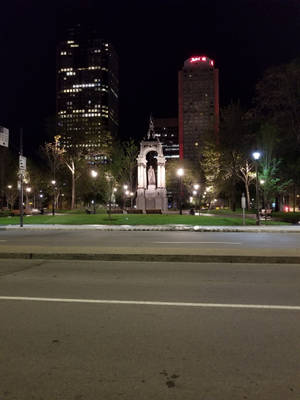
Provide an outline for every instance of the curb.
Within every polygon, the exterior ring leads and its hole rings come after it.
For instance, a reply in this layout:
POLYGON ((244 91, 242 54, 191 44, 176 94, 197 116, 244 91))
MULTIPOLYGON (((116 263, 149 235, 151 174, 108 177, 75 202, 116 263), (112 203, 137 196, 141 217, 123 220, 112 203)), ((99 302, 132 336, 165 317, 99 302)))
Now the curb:
POLYGON ((46 253, 6 253, 2 252, 0 255, 0 259, 24 259, 65 260, 77 260, 112 261, 131 261, 154 262, 175 262, 210 263, 238 263, 273 264, 300 264, 300 256, 269 256, 225 255, 177 255, 165 254, 161 255, 157 254, 95 254, 73 253, 58 253, 54 254, 46 253))
POLYGON ((240 226, 214 226, 180 225, 140 225, 142 226, 134 225, 131 226, 127 225, 55 225, 26 225, 21 228, 17 225, 7 225, 3 226, 0 226, 0 231, 18 230, 21 231, 41 231, 49 230, 82 231, 90 230, 101 231, 157 231, 200 232, 232 232, 241 233, 245 232, 250 233, 300 233, 300 226, 259 226, 261 227, 251 226, 246 227, 240 226))

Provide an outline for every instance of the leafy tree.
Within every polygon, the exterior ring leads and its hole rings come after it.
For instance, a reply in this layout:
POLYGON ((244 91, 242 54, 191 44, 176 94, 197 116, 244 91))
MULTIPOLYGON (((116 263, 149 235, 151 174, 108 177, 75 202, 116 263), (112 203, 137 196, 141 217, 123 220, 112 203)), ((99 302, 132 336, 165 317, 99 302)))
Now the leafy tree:
POLYGON ((237 186, 240 179, 244 182, 247 193, 249 189, 249 175, 245 178, 244 173, 250 174, 245 170, 249 157, 249 151, 254 136, 249 129, 248 122, 243 111, 239 103, 232 103, 221 110, 220 131, 220 142, 219 146, 220 160, 220 165, 219 184, 221 190, 229 191, 231 202, 231 207, 234 212, 236 208, 237 186))
POLYGON ((261 120, 269 123, 276 127, 278 131, 278 140, 276 151, 276 157, 281 159, 280 172, 284 177, 284 181, 292 180, 291 185, 293 188, 293 206, 295 211, 296 201, 296 188, 300 186, 300 164, 299 160, 300 142, 300 60, 298 59, 283 65, 270 68, 266 71, 263 77, 258 83, 256 87, 256 113, 261 120))
POLYGON ((188 195, 192 192, 193 188, 193 184, 198 183, 198 176, 197 171, 192 163, 187 160, 182 160, 176 159, 178 160, 169 160, 166 164, 166 185, 169 193, 171 192, 177 199, 177 204, 179 201, 179 196, 182 196, 184 203, 188 195), (181 189, 179 183, 180 181, 177 174, 177 170, 180 168, 183 168, 184 172, 183 176, 181 178, 181 189))
POLYGON ((290 179, 284 179, 284 176, 280 172, 281 160, 276 155, 276 148, 280 141, 278 134, 278 130, 275 126, 268 123, 263 123, 259 133, 258 142, 259 146, 262 150, 262 157, 259 163, 259 177, 260 181, 263 181, 262 188, 265 206, 266 208, 270 208, 270 203, 274 197, 274 196, 285 193, 292 182, 290 179))
POLYGON ((240 163, 238 172, 238 176, 243 182, 245 187, 246 197, 247 208, 249 211, 250 205, 250 193, 249 188, 250 184, 254 181, 256 176, 254 170, 254 165, 247 158, 240 163))
POLYGON ((294 140, 299 146, 300 142, 300 60, 295 60, 287 64, 269 68, 265 73, 263 77, 256 86, 256 110, 260 118, 278 127, 279 131, 283 134, 286 140, 294 140))
POLYGON ((41 152, 42 154, 46 159, 48 163, 50 170, 51 178, 52 180, 56 180, 56 176, 58 171, 61 167, 63 162, 63 155, 64 151, 60 148, 59 143, 59 136, 55 136, 55 141, 52 143, 50 142, 41 147, 41 152))
POLYGON ((18 159, 7 147, 0 146, 0 194, 2 207, 4 204, 4 198, 7 192, 7 185, 15 185, 17 180, 17 165, 18 159))
POLYGON ((200 175, 200 194, 206 193, 206 199, 211 205, 211 200, 216 197, 219 192, 219 187, 220 165, 220 161, 221 155, 218 146, 215 142, 216 141, 206 140, 201 147, 201 153, 199 157, 200 175))
POLYGON ((111 159, 119 159, 122 164, 121 172, 123 170, 124 173, 122 179, 124 182, 128 182, 131 190, 134 190, 134 181, 135 175, 137 168, 137 161, 136 161, 138 153, 138 147, 134 140, 130 138, 129 140, 122 143, 121 153, 121 157, 114 152, 111 159))

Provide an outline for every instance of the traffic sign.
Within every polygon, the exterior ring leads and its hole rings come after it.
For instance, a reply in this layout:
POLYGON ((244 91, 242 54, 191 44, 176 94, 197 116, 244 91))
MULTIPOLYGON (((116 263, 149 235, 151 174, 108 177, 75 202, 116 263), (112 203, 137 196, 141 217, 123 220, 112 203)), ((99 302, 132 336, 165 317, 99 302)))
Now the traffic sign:
POLYGON ((21 172, 26 171, 26 157, 20 155, 19 158, 19 169, 21 172))
POLYGON ((0 126, 0 146, 8 147, 9 143, 9 130, 6 128, 0 126))

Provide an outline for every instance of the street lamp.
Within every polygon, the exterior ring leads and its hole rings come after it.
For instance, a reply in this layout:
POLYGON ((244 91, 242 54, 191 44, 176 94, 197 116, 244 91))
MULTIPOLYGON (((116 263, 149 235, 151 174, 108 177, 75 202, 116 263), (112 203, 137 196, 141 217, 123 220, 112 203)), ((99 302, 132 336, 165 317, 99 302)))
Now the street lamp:
POLYGON ((123 207, 125 210, 126 206, 126 195, 127 197, 129 193, 128 186, 127 184, 124 184, 123 187, 124 192, 123 197, 123 207))
POLYGON ((177 175, 179 178, 179 193, 179 212, 181 216, 182 214, 182 177, 184 174, 184 170, 183 168, 179 168, 177 171, 177 175))
POLYGON ((91 200, 91 204, 93 205, 93 214, 96 214, 95 203, 95 201, 93 200, 91 200))
POLYGON ((259 214, 259 199, 258 176, 258 160, 260 159, 261 155, 261 153, 257 151, 256 151, 252 153, 252 156, 254 160, 256 177, 256 225, 260 225, 259 214))
POLYGON ((94 170, 91 170, 91 175, 94 179, 95 178, 98 176, 98 172, 94 170))
POLYGON ((53 196, 52 201, 52 216, 56 215, 55 214, 55 189, 56 181, 54 180, 51 181, 52 187, 52 192, 53 196))
MULTIPOLYGON (((10 190, 11 192, 12 186, 13 185, 7 185, 8 190, 9 188, 9 193, 11 193, 10 190)), ((6 196, 7 204, 7 208, 9 208, 9 205, 8 196, 6 196)), ((10 195, 9 197, 11 197, 10 195)))
POLYGON ((131 206, 131 210, 133 207, 133 199, 134 193, 132 192, 130 192, 130 198, 131 206))
POLYGON ((199 188, 200 190, 200 184, 194 184, 193 186, 194 190, 198 193, 198 203, 199 215, 200 213, 200 192, 199 188), (199 192, 198 191, 199 189, 199 192))
MULTIPOLYGON (((92 179, 97 178, 98 174, 98 171, 94 170, 91 170, 90 172, 92 179)), ((92 200, 91 203, 93 206, 93 214, 96 214, 96 204, 95 200, 92 200)), ((96 187, 94 186, 93 187, 95 196, 96 194, 96 187)))

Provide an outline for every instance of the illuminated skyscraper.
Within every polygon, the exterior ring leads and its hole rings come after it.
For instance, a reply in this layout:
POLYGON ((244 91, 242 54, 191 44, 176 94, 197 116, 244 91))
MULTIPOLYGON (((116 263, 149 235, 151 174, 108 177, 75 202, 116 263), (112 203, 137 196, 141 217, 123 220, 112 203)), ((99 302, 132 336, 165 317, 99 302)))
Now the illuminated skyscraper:
POLYGON ((70 30, 66 40, 59 43, 57 47, 57 115, 58 133, 61 137, 61 144, 67 149, 73 146, 85 148, 99 157, 104 157, 111 144, 111 140, 118 135, 119 115, 119 91, 118 68, 118 58, 112 44, 105 40, 98 38, 92 31, 85 31, 78 26, 70 30))
POLYGON ((153 123, 154 121, 155 136, 159 138, 160 142, 162 143, 163 151, 164 155, 166 159, 178 159, 179 157, 178 131, 178 118, 154 118, 153 123))
POLYGON ((198 56, 187 59, 184 63, 183 69, 179 73, 178 83, 179 89, 179 140, 180 158, 189 160, 193 162, 197 161, 201 153, 201 145, 203 142, 204 136, 213 134, 218 141, 219 107, 219 82, 218 69, 214 69, 214 61, 205 56, 198 56))

